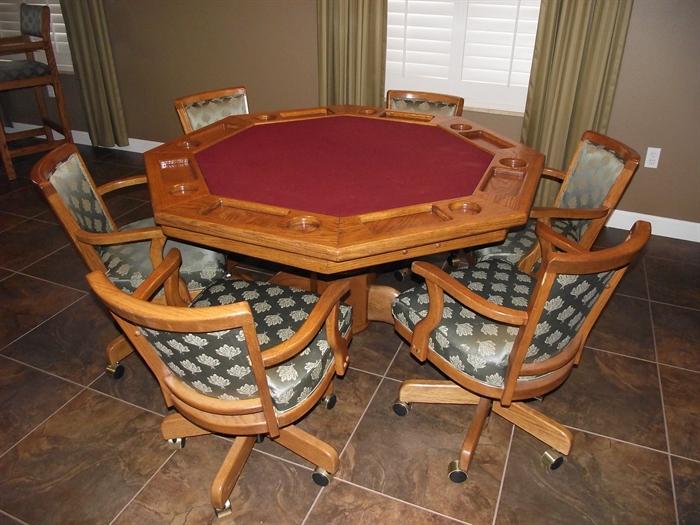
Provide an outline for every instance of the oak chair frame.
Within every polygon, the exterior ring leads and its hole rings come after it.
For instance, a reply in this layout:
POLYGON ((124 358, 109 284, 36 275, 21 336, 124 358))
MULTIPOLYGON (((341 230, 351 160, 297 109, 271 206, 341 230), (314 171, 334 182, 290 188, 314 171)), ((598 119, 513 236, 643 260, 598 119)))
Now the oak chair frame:
POLYGON ((194 131, 186 109, 193 104, 199 102, 222 97, 242 95, 245 97, 246 112, 248 111, 247 92, 245 86, 238 86, 201 92, 177 98, 174 103, 177 114, 184 132, 185 133, 190 133, 194 131))
POLYGON ((25 34, 14 37, 0 38, 0 56, 21 53, 25 53, 27 60, 35 60, 34 53, 40 51, 44 51, 49 68, 49 74, 45 75, 0 82, 0 91, 29 88, 33 88, 35 99, 43 125, 21 131, 7 133, 0 125, 0 154, 6 174, 9 180, 16 180, 12 158, 52 149, 61 144, 73 142, 70 124, 65 107, 65 102, 57 66, 50 39, 50 11, 48 6, 43 6, 41 21, 41 38, 33 41, 30 36, 25 34), (53 87, 60 125, 49 118, 43 88, 49 85, 53 87), (10 149, 10 142, 27 138, 45 136, 45 142, 10 149), (65 138, 60 139, 54 138, 53 131, 61 133, 65 138))
POLYGON ((333 475, 340 465, 338 455, 333 447, 295 426, 295 422, 307 413, 323 398, 333 393, 333 376, 344 375, 348 362, 348 344, 352 336, 350 330, 344 338, 338 328, 340 299, 349 291, 349 283, 336 282, 326 288, 305 322, 291 338, 262 352, 259 347, 253 315, 247 302, 202 308, 187 308, 188 300, 182 296, 178 276, 181 256, 176 248, 168 253, 163 262, 131 295, 117 289, 102 272, 94 271, 87 278, 94 292, 107 307, 131 343, 145 361, 159 383, 166 406, 177 411, 165 417, 161 425, 163 439, 174 440, 216 432, 237 436, 216 475, 211 487, 211 502, 219 516, 230 509, 230 495, 258 436, 262 434, 333 475), (242 400, 224 400, 207 396, 186 385, 170 371, 140 330, 142 326, 158 330, 181 332, 210 332, 240 328, 244 334, 251 365, 260 397, 242 400), (284 412, 274 410, 265 370, 298 355, 308 346, 324 326, 335 362, 324 374, 318 386, 305 401, 284 412), (165 290, 166 304, 156 304, 147 301, 161 288, 165 290))
POLYGON ((429 308, 426 317, 416 325, 413 332, 397 320, 394 327, 400 335, 410 342, 410 352, 421 362, 428 360, 452 380, 448 381, 420 380, 406 380, 401 385, 398 404, 417 402, 478 405, 462 446, 459 458, 451 464, 450 470, 467 473, 487 417, 492 411, 524 430, 562 454, 568 455, 571 449, 573 437, 569 430, 520 401, 544 395, 554 390, 566 380, 574 366, 580 362, 585 342, 592 328, 632 261, 649 239, 651 230, 649 223, 640 221, 635 224, 625 242, 615 247, 597 251, 588 251, 553 230, 543 222, 538 221, 536 231, 542 250, 543 258, 527 310, 518 310, 491 303, 430 263, 414 262, 412 268, 415 273, 425 278, 429 297, 429 308), (503 387, 490 386, 477 380, 449 365, 446 360, 428 347, 428 339, 443 319, 444 293, 480 315, 498 322, 520 327, 510 354, 503 387), (615 271, 576 335, 559 353, 541 362, 525 363, 525 358, 540 317, 558 273, 597 273, 610 270, 615 271), (536 380, 518 381, 521 376, 543 375, 536 380))
POLYGON ((414 99, 427 100, 433 102, 441 102, 455 105, 455 112, 454 116, 462 116, 464 101, 462 97, 451 95, 438 93, 407 90, 388 90, 386 96, 386 109, 394 111, 391 106, 391 98, 400 98, 412 100, 414 99))

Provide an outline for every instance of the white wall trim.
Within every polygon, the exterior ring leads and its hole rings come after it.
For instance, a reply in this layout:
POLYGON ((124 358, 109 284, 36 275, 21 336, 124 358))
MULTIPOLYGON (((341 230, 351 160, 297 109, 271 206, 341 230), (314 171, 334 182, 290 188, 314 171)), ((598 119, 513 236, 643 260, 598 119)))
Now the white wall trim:
POLYGON ((621 210, 615 210, 608 221, 606 226, 628 230, 638 220, 644 220, 650 222, 652 226, 652 234, 657 235, 696 242, 700 242, 700 223, 627 211, 621 210))
MULTIPOLYGON (((636 220, 644 220, 650 222, 652 226, 652 234, 657 235, 696 242, 700 242, 700 223, 621 210, 615 210, 608 221, 606 226, 622 229, 629 230, 636 220)), ((107 149, 143 153, 163 144, 161 142, 139 139, 129 138, 129 145, 122 147, 115 146, 107 149)), ((72 130, 75 144, 91 145, 89 134, 84 131, 72 130)), ((37 126, 16 122, 9 131, 17 131, 35 127, 37 126)))

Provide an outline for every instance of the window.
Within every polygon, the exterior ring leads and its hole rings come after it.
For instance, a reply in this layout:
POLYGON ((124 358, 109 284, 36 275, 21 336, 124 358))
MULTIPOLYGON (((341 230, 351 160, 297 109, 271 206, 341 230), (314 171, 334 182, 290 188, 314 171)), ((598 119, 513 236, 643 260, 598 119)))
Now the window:
MULTIPOLYGON (((28 3, 37 4, 48 5, 50 9, 50 30, 52 45, 56 59, 57 65, 60 72, 64 72, 73 73, 73 66, 67 36, 60 5, 59 0, 37 0, 28 3)), ((17 36, 20 35, 20 5, 23 0, 2 0, 0 3, 0 36, 5 37, 17 36)), ((36 54, 38 60, 46 62, 42 52, 36 54)))
POLYGON ((463 97, 467 108, 508 111, 520 113, 524 111, 538 19, 540 0, 388 0, 387 52, 386 63, 386 89, 410 89, 446 93, 463 97))

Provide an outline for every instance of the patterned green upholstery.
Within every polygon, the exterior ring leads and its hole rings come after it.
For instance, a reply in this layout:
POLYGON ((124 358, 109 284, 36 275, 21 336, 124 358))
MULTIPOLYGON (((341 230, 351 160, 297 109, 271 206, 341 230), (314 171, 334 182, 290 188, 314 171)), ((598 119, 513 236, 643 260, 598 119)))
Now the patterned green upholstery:
POLYGON ((248 113, 247 97, 245 92, 237 95, 222 97, 199 101, 186 107, 186 111, 192 128, 194 130, 207 126, 228 116, 246 114, 248 113))
MULTIPOLYGON (((497 322, 482 316, 456 302, 451 296, 446 295, 442 322, 429 338, 428 346, 457 369, 485 384, 498 387, 503 385, 508 359, 519 328, 497 322)), ((539 320, 525 359, 525 363, 538 362, 549 358, 563 350, 580 328, 613 273, 605 272, 600 274, 580 275, 558 275, 539 320)), ((521 310, 526 310, 535 284, 534 279, 509 262, 493 259, 479 262, 474 266, 450 273, 466 287, 493 303, 521 310)), ((429 301, 425 283, 400 294, 393 304, 393 314, 396 320, 411 330, 427 315, 429 301)), ((536 378, 522 376, 522 381, 536 378)))
POLYGON ((42 30, 42 16, 43 6, 39 5, 21 4, 20 11, 20 31, 23 35, 27 35, 39 37, 42 37, 41 28, 42 30))
POLYGON ((45 76, 50 74, 50 69, 47 64, 31 60, 0 60, 0 82, 12 81, 36 77, 45 76))
POLYGON ((439 116, 455 116, 457 111, 457 105, 443 102, 425 99, 396 97, 392 96, 389 100, 388 108, 391 110, 414 113, 429 114, 439 116))
MULTIPOLYGON (((104 233, 113 231, 106 212, 97 196, 97 192, 90 177, 85 172, 77 154, 73 154, 57 165, 50 178, 51 183, 78 224, 83 230, 95 233, 104 233)), ((116 286, 125 291, 133 292, 153 269, 149 256, 150 240, 125 244, 96 247, 107 270, 107 275, 116 286)), ((222 277, 226 274, 225 265, 225 256, 216 252, 198 247, 169 240, 164 247, 166 252, 175 247, 181 251, 182 259, 181 275, 190 289, 200 289, 213 279, 222 277)), ((122 230, 155 226, 153 219, 148 218, 125 225, 122 230)))
MULTIPOLYGON (((612 152, 589 141, 584 142, 558 206, 565 209, 579 208, 595 208, 601 206, 624 167, 624 163, 612 152)), ((497 258, 515 263, 533 247, 536 241, 534 232, 536 221, 531 220, 523 227, 509 232, 504 243, 479 249, 473 252, 476 261, 497 258)), ((552 228, 575 241, 579 241, 588 227, 589 220, 561 220, 552 220, 552 228)))
MULTIPOLYGON (((242 331, 238 329, 208 333, 183 333, 160 331, 144 328, 145 335, 163 361, 184 382, 205 395, 222 399, 246 399, 258 396, 258 392, 242 331)), ((261 350, 265 350, 291 338, 308 317, 319 296, 310 292, 262 282, 252 282, 225 279, 215 282, 204 290, 194 301, 192 307, 198 308, 248 301, 253 314, 261 350)), ((333 353, 328 343, 324 326, 307 348, 293 358, 267 370, 268 383, 275 408, 280 412, 291 409, 307 398, 319 384, 324 374, 333 365, 333 353)), ((341 305, 338 325, 341 334, 346 335, 351 328, 351 307, 341 305)))

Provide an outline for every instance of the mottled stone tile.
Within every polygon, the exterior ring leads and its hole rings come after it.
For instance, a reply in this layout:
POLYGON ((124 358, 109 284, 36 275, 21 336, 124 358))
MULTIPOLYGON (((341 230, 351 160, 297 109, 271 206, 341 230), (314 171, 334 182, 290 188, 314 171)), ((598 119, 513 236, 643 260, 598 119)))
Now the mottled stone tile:
POLYGON ((231 444, 223 440, 210 436, 189 438, 184 449, 178 451, 137 497, 115 521, 119 524, 147 524, 169 523, 214 524, 220 525, 264 523, 275 524, 300 524, 320 489, 312 482, 310 471, 253 451, 231 495, 232 514, 217 520, 211 504, 209 492, 212 481, 231 444))
POLYGON ((13 275, 13 273, 12 271, 0 268, 0 281, 1 281, 13 275))
POLYGON ((135 167, 112 163, 105 157, 104 159, 100 159, 90 163, 89 166, 89 172, 97 186, 119 179, 136 175, 143 172, 135 167))
POLYGON ((700 460, 700 401, 700 373, 687 371, 662 365, 660 368, 665 410, 668 428, 670 452, 696 460, 700 460))
POLYGON ((645 259, 650 298, 654 300, 676 305, 700 309, 700 265, 651 257, 645 259))
POLYGON ((652 309, 654 329, 658 358, 659 362, 690 369, 700 372, 700 310, 694 310, 675 307, 657 303, 651 303, 652 309))
POLYGON ((371 322, 366 330, 354 336, 349 349, 349 366, 355 368, 376 374, 383 375, 397 351, 402 340, 389 324, 378 322, 371 322))
POLYGON ((672 461, 679 521, 680 525, 695 525, 700 523, 700 463, 690 461, 672 456, 672 461))
POLYGON ((615 295, 608 303, 591 332, 586 344, 592 347, 613 352, 649 360, 655 360, 654 345, 651 323, 651 318, 648 301, 625 296, 615 295))
POLYGON ((29 185, 17 189, 11 192, 0 196, 0 211, 8 212, 25 217, 32 217, 47 210, 48 204, 38 188, 33 185, 29 185))
POLYGON ((0 245, 2 249, 0 253, 0 266, 12 269, 19 270, 31 264, 38 259, 66 245, 70 242, 62 228, 56 225, 44 222, 31 220, 19 224, 12 228, 0 233, 0 245))
POLYGON ((667 455, 646 449, 575 431, 573 449, 563 465, 555 472, 547 471, 539 461, 546 445, 521 430, 516 430, 509 457, 496 524, 566 524, 583 523, 653 525, 675 523, 674 503, 667 455))
POLYGON ((171 454, 172 450, 161 437, 159 431, 160 417, 93 392, 85 391, 35 430, 17 446, 0 459, 0 472, 5 473, 0 479, 0 508, 29 523, 107 523, 122 509, 171 454))
POLYGON ((0 350, 15 339, 75 301, 85 294, 78 291, 22 275, 16 274, 0 281, 0 326, 0 350))
POLYGON ((0 455, 80 391, 80 387, 43 373, 0 356, 0 419, 2 423, 0 427, 0 455))
POLYGON ((144 167, 144 155, 141 153, 112 149, 110 149, 111 154, 104 159, 109 162, 139 168, 143 171, 144 167))
POLYGON ((4 231, 19 224, 28 220, 26 217, 21 217, 16 215, 5 213, 0 212, 0 232, 4 231))
MULTIPOLYGON (((94 389, 154 412, 164 414, 168 413, 160 388, 156 379, 140 356, 134 352, 120 362, 124 369, 124 375, 117 380, 107 372, 90 386, 94 389)), ((103 351, 101 364, 103 371, 106 364, 106 358, 103 351)))
POLYGON ((108 193, 104 197, 105 204, 111 215, 114 218, 124 215, 129 212, 130 212, 143 205, 143 201, 131 197, 124 194, 125 190, 116 190, 118 191, 108 193))
POLYGON ((695 264, 700 264, 700 243, 667 237, 655 236, 654 234, 646 246, 646 254, 655 257, 687 262, 695 264))
POLYGON ((90 289, 86 279, 89 269, 73 245, 69 244, 63 248, 39 260, 35 263, 22 269, 22 273, 34 276, 71 287, 80 290, 88 292, 90 289))
POLYGON ((571 375, 559 389, 545 396, 541 403, 532 402, 534 407, 563 424, 666 451, 666 443, 661 401, 656 364, 585 348, 581 364, 572 371, 571 375))
POLYGON ((142 203, 130 211, 124 214, 119 216, 115 216, 115 221, 119 227, 121 227, 132 222, 144 219, 153 217, 153 212, 151 207, 149 203, 142 203))
MULTIPOLYGON (((330 411, 322 405, 318 405, 302 419, 297 423, 298 427, 332 446, 340 453, 346 444, 380 381, 379 377, 354 370, 349 370, 343 379, 334 379, 337 403, 330 411)), ((307 466, 312 465, 294 453, 268 439, 261 444, 256 445, 259 449, 307 466)))
POLYGON ((399 382, 384 380, 341 459, 341 470, 338 477, 439 513, 477 524, 491 523, 512 426, 500 417, 492 415, 481 437, 469 474, 469 480, 463 484, 454 484, 447 478, 447 468, 450 461, 457 458, 474 410, 474 406, 414 404, 406 418, 393 414, 392 405, 398 394, 399 382))
POLYGON ((600 249, 615 246, 623 242, 630 231, 624 229, 608 227, 604 227, 599 234, 594 244, 594 249, 600 249))
POLYGON ((410 353, 408 344, 403 344, 386 375, 386 376, 396 380, 401 381, 408 379, 422 379, 447 380, 448 378, 441 373, 437 368, 428 361, 421 363, 410 353))
POLYGON ((36 367, 84 385, 88 385, 103 373, 106 360, 105 351, 107 344, 119 334, 114 322, 97 300, 91 296, 86 296, 31 332, 22 337, 3 350, 3 354, 36 367))
POLYGON ((305 523, 309 525, 341 525, 345 524, 362 525, 396 525, 413 524, 442 525, 455 524, 453 520, 407 504, 354 486, 346 483, 334 483, 324 490, 305 523))
POLYGON ((617 288, 616 293, 646 299, 648 299, 648 294, 644 260, 642 257, 638 257, 635 261, 634 260, 625 274, 617 288))

